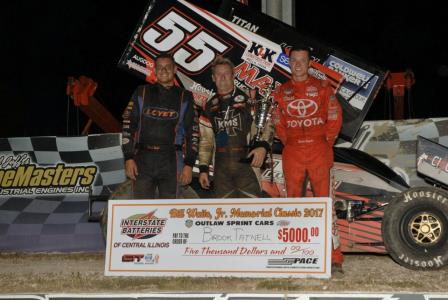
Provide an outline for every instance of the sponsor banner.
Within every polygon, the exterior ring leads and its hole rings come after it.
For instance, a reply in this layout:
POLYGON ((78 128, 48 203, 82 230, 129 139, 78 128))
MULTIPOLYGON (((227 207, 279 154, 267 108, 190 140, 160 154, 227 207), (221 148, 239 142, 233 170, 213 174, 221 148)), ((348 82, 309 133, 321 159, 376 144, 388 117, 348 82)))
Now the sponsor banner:
POLYGON ((89 197, 96 196, 105 198, 120 184, 125 180, 123 157, 121 146, 121 133, 68 137, 57 137, 53 136, 8 138, 0 139, 0 251, 18 251, 37 252, 56 251, 60 252, 75 251, 104 251, 104 243, 99 224, 88 222, 88 210, 100 211, 104 203, 96 203, 90 208, 89 197))
POLYGON ((31 162, 30 157, 26 154, 17 156, 13 155, 0 155, 0 161, 5 159, 13 161, 18 161, 24 158, 25 160, 16 167, 12 167, 8 169, 0 169, 0 196, 27 196, 59 194, 84 194, 89 193, 90 187, 93 183, 99 169, 94 165, 75 165, 73 166, 62 163, 52 166, 47 166, 41 167, 31 162))
POLYGON ((442 145, 427 139, 419 136, 417 142, 417 171, 425 177, 435 180, 440 183, 444 185, 448 185, 448 148, 442 145))
POLYGON ((107 186, 114 186, 125 180, 121 143, 119 139, 119 134, 106 134, 104 135, 93 135, 81 137, 40 137, 8 138, 0 139, 0 197, 8 196, 27 196, 31 197, 53 195, 87 195, 91 193, 95 195, 111 192, 107 186))
POLYGON ((369 96, 372 92, 379 78, 380 77, 369 72, 332 55, 331 55, 322 63, 327 67, 344 75, 345 79, 338 93, 344 97, 355 109, 363 110, 367 102, 369 96))
POLYGON ((274 200, 270 199, 208 199, 194 202, 174 200, 109 200, 108 231, 105 270, 105 276, 226 276, 249 277, 307 277, 330 278, 331 228, 331 198, 291 198, 274 200))
POLYGON ((348 55, 336 54, 334 49, 317 42, 305 38, 286 24, 279 22, 273 25, 271 18, 262 14, 257 14, 247 8, 241 7, 235 3, 235 15, 226 19, 222 18, 183 0, 159 0, 150 2, 117 66, 147 81, 154 82, 154 59, 162 52, 171 52, 178 66, 177 83, 193 92, 196 103, 201 105, 215 93, 214 83, 211 79, 211 64, 218 55, 229 57, 235 65, 235 85, 242 90, 254 89, 263 96, 267 86, 277 87, 291 78, 287 52, 291 44, 309 45, 313 47, 311 75, 321 79, 328 79, 335 90, 344 109, 344 123, 341 136, 349 141, 353 138, 362 122, 384 76, 384 72, 373 67, 368 67, 348 55), (344 84, 344 94, 339 91, 344 78, 352 79, 351 71, 345 74, 338 69, 333 69, 323 63, 331 54, 334 60, 338 59, 347 63, 341 70, 345 70, 348 63, 359 74, 375 74, 375 82, 368 82, 368 89, 363 89, 361 97, 356 95, 360 92, 353 83, 344 84), (258 25, 254 26, 246 20, 253 19, 258 25), (247 13, 245 17, 234 17, 241 13, 247 13), (353 101, 343 95, 353 95, 353 101), (362 98, 365 102, 362 108, 359 103, 362 98), (273 29, 276 33, 272 34, 273 29))

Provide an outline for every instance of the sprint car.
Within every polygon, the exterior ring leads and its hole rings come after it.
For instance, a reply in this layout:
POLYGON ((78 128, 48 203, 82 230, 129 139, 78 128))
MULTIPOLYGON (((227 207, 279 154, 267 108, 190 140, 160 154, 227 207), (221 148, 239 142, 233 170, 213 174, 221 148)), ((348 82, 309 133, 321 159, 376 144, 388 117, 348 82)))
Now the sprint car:
MULTIPOLYGON (((343 252, 388 254, 399 264, 412 270, 430 270, 442 268, 448 263, 448 192, 446 191, 448 180, 448 148, 419 137, 418 144, 418 171, 431 185, 419 187, 410 187, 403 178, 378 159, 362 151, 351 148, 334 148, 335 163, 332 172, 334 207, 343 252)), ((274 154, 272 168, 266 168, 260 177, 264 197, 287 197, 283 179, 280 154, 274 154)), ((185 198, 203 198, 212 197, 211 192, 201 189, 196 175, 190 187, 182 192, 185 198)), ((112 195, 109 199, 129 199, 131 195, 131 183, 127 180, 112 195)), ((107 227, 107 213, 103 213, 101 221, 104 234, 107 227)), ((307 196, 312 196, 310 188, 308 188, 307 196)))
MULTIPOLYGON (((410 187, 403 178, 382 162, 365 152, 350 148, 334 148, 335 162, 333 169, 334 205, 341 244, 343 252, 356 252, 388 254, 399 264, 410 269, 419 270, 439 269, 448 263, 448 193, 446 189, 448 163, 446 159, 448 155, 448 148, 418 137, 418 174, 433 185, 418 187, 410 187)), ((274 170, 265 170, 261 180, 263 191, 272 197, 285 197, 286 193, 281 170, 281 155, 274 155, 274 170)))

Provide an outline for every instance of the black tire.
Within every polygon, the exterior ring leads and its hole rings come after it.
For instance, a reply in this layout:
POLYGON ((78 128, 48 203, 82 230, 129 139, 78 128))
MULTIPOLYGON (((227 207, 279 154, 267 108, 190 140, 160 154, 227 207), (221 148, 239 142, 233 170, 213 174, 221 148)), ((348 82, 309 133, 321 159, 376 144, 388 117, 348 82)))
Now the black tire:
POLYGON ((385 210, 382 226, 382 233, 385 246, 390 256, 399 264, 407 268, 415 270, 432 270, 441 268, 448 264, 448 194, 446 191, 432 187, 420 187, 409 189, 387 206, 385 210))

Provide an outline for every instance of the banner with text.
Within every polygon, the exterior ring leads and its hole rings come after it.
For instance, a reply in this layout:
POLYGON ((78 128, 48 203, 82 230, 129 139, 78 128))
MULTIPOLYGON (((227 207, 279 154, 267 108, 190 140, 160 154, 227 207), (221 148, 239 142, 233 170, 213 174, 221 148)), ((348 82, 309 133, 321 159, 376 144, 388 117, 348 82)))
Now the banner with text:
MULTIPOLYGON (((124 162, 121 144, 121 134, 114 133, 64 137, 48 136, 0 138, 0 251, 29 251, 34 252, 57 251, 103 251, 104 245, 101 231, 98 223, 90 223, 88 218, 89 196, 107 196, 120 184, 125 181, 124 162)), ((100 210, 103 203, 95 203, 93 210, 100 210)))
POLYGON ((289 199, 204 199, 191 202, 184 200, 109 200, 108 231, 105 270, 105 275, 140 276, 225 276, 252 277, 307 277, 330 278, 331 228, 331 198, 293 198, 289 199))
POLYGON ((266 86, 277 87, 291 78, 288 55, 292 44, 311 47, 312 64, 310 74, 320 79, 328 79, 335 91, 344 111, 344 122, 340 136, 351 141, 359 129, 385 76, 385 72, 377 67, 367 63, 362 60, 319 41, 311 39, 300 33, 294 28, 236 2, 232 2, 231 15, 223 18, 183 0, 151 0, 136 28, 118 64, 120 68, 128 71, 149 82, 155 82, 154 61, 161 52, 168 52, 172 54, 177 64, 177 82, 185 88, 193 93, 196 102, 200 105, 215 93, 215 86, 211 78, 211 64, 218 55, 226 56, 231 59, 235 66, 235 84, 240 90, 254 89, 264 96, 266 86))
POLYGON ((88 195, 91 191, 92 195, 109 194, 113 188, 125 181, 123 153, 121 147, 121 134, 98 134, 85 136, 63 137, 50 136, 28 137, 0 138, 0 198, 14 196, 25 197, 75 195, 88 195))

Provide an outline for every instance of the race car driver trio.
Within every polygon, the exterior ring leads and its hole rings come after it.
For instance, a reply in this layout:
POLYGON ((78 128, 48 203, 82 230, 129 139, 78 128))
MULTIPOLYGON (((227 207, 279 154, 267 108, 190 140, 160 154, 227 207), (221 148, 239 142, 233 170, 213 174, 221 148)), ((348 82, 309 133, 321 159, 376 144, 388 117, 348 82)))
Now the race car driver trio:
MULTIPOLYGON (((197 157, 199 161, 199 183, 203 189, 210 189, 209 166, 214 165, 213 182, 215 198, 238 197, 261 197, 262 193, 257 175, 272 144, 275 133, 283 144, 282 163, 288 197, 304 197, 307 177, 310 181, 313 193, 317 197, 328 197, 330 190, 330 170, 333 164, 333 146, 342 125, 342 110, 329 83, 309 76, 310 54, 308 48, 294 47, 289 52, 291 79, 275 90, 273 96, 277 105, 272 115, 265 125, 261 136, 254 140, 256 130, 253 99, 234 86, 234 65, 228 58, 217 57, 212 65, 212 78, 217 92, 200 107, 195 105, 191 93, 175 85, 176 64, 169 54, 160 54, 155 60, 155 72, 157 83, 138 86, 132 96, 123 116, 123 149, 125 157, 125 169, 127 177, 134 181, 134 198, 154 198, 158 194, 159 198, 179 198, 181 187, 187 185, 192 181, 192 168, 197 157)), ((333 270, 342 271, 343 255, 335 242, 332 253, 333 270)))

